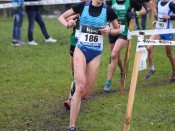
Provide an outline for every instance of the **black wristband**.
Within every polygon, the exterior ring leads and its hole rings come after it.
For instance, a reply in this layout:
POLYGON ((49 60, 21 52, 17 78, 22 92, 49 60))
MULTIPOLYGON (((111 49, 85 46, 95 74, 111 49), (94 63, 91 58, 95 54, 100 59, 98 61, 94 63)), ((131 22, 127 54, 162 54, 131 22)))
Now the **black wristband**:
POLYGON ((171 17, 170 15, 170 20, 175 20, 175 16, 173 14, 171 17))

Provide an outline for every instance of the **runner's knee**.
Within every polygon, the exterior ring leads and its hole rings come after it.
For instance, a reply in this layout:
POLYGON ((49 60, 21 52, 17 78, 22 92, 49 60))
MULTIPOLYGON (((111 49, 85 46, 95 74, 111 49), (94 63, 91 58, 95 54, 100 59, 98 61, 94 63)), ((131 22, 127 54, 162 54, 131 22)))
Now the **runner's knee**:
POLYGON ((111 57, 111 61, 116 62, 118 58, 118 53, 112 53, 111 57))
POLYGON ((167 52, 167 57, 171 59, 173 58, 173 56, 172 52, 167 52))

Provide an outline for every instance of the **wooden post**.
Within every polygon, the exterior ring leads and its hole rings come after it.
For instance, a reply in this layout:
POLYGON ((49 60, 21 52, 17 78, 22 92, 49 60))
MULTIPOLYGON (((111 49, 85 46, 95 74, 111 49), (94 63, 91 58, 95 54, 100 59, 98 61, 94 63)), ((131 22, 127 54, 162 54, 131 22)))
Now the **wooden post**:
MULTIPOLYGON (((126 48, 124 62, 123 70, 122 74, 122 78, 120 88, 120 94, 122 94, 123 96, 124 92, 125 86, 127 74, 129 62, 130 53, 131 47, 131 40, 129 40, 127 45, 126 48)), ((134 27, 134 20, 132 19, 129 26, 129 30, 132 31, 133 31, 134 27)))
POLYGON ((154 18, 156 14, 157 10, 156 12, 156 7, 155 0, 151 1, 152 2, 152 4, 151 2, 152 6, 151 9, 152 7, 151 14, 151 22, 153 22, 155 18, 154 18))
POLYGON ((138 75, 140 60, 142 51, 138 50, 140 51, 136 51, 136 53, 134 63, 132 75, 130 89, 128 98, 128 102, 127 107, 125 120, 124 124, 124 128, 123 131, 129 131, 129 130, 131 119, 132 112, 134 100, 136 87, 138 75))

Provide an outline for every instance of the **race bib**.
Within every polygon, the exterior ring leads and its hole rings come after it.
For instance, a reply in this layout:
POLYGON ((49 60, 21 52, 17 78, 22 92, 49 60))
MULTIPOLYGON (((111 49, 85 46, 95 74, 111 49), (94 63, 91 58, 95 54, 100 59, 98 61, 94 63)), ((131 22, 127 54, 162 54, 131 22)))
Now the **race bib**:
POLYGON ((75 37, 78 39, 80 35, 79 25, 78 27, 76 24, 75 31, 75 37))
POLYGON ((75 32, 75 36, 78 40, 80 34, 80 30, 78 29, 76 29, 75 32))
POLYGON ((120 33, 124 32, 125 30, 125 24, 127 24, 123 21, 118 21, 120 29, 120 33))
POLYGON ((110 28, 113 29, 113 25, 114 24, 110 23, 110 28))
POLYGON ((103 37, 99 29, 100 28, 91 27, 83 25, 81 29, 80 38, 79 36, 79 41, 83 43, 83 45, 91 47, 98 48, 102 49, 103 47, 103 37))
POLYGON ((120 32, 124 32, 125 28, 125 25, 120 25, 120 32))
POLYGON ((163 18, 158 18, 158 21, 156 21, 156 29, 166 29, 167 27, 167 25, 166 20, 162 19, 163 18))

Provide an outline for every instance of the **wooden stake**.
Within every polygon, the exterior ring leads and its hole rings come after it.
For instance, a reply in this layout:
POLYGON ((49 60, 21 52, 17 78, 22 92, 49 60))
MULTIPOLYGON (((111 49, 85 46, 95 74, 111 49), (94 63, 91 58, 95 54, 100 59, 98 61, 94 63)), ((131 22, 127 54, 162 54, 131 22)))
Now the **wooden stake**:
MULTIPOLYGON (((120 88, 120 94, 122 94, 123 96, 124 92, 125 86, 127 74, 129 62, 130 53, 131 47, 131 40, 129 40, 127 45, 126 48, 124 62, 123 70, 122 74, 122 78, 120 88)), ((130 23, 129 30, 132 31, 133 31, 134 27, 134 20, 132 19, 130 23)))
POLYGON ((150 1, 153 2, 151 3, 152 5, 151 9, 152 7, 151 14, 151 22, 153 22, 155 18, 154 18, 156 14, 156 7, 155 0, 150 1))
MULTIPOLYGON (((134 100, 136 87, 138 75, 140 60, 142 52, 142 47, 140 46, 139 48, 138 46, 136 51, 134 63, 132 75, 130 89, 128 98, 128 102, 127 107, 125 120, 124 124, 124 128, 123 131, 129 131, 130 124, 132 112, 134 100)), ((144 34, 146 33, 143 32, 139 32, 140 36, 139 34, 138 39, 143 38, 144 38, 144 34)))
POLYGON ((141 51, 137 51, 135 57, 133 70, 132 75, 130 89, 128 98, 128 102, 126 114, 124 125, 124 127, 123 131, 129 131, 130 124, 132 112, 134 100, 135 93, 137 80, 138 75, 138 71, 140 62, 141 55, 141 51))

